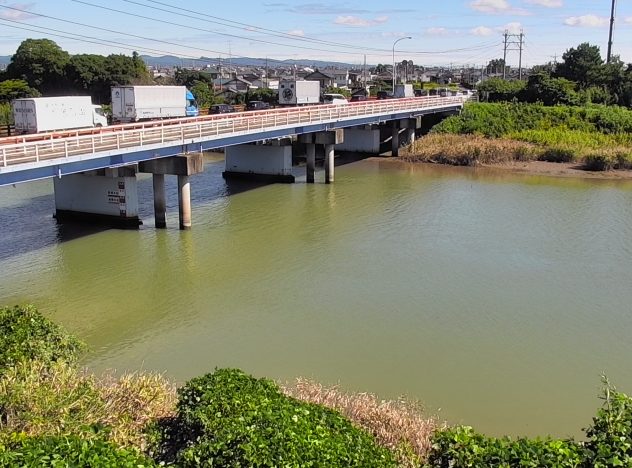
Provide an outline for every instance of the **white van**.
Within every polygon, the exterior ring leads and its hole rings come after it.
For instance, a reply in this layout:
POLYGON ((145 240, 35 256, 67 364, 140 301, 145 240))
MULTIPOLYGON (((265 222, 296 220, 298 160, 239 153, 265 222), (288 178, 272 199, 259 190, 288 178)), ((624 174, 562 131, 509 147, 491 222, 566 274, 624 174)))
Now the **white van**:
POLYGON ((326 104, 343 105, 348 104, 348 101, 344 95, 332 93, 326 93, 328 94, 323 94, 323 103, 326 104))

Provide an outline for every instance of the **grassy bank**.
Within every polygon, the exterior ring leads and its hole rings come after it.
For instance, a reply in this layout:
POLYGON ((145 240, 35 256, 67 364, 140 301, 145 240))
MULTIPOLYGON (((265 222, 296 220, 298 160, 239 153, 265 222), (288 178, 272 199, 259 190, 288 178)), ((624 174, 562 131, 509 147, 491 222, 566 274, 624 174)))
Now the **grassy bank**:
POLYGON ((421 161, 460 165, 492 164, 514 161, 529 161, 576 162, 591 170, 632 169, 632 111, 617 107, 596 106, 592 107, 575 107, 561 106, 549 107, 533 104, 503 104, 473 103, 466 106, 460 115, 450 117, 434 127, 428 136, 418 141, 401 154, 403 158, 410 161, 421 161))
POLYGON ((632 399, 604 382, 604 403, 586 432, 586 440, 488 438, 469 427, 447 427, 424 415, 418 406, 405 401, 381 401, 371 394, 349 394, 302 379, 283 387, 268 379, 252 377, 236 369, 221 369, 193 379, 177 389, 160 375, 136 374, 121 377, 97 376, 78 368, 76 362, 83 345, 30 307, 0 308, 0 467, 152 467, 156 466, 207 467, 426 467, 593 467, 632 466, 632 399))

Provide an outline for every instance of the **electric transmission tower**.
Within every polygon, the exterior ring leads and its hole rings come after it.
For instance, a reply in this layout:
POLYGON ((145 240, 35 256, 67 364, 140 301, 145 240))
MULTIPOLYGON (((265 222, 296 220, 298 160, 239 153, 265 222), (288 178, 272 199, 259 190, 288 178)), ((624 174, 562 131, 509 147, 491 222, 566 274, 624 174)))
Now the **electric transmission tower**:
POLYGON ((504 54, 503 59, 504 63, 503 72, 503 79, 506 79, 506 67, 507 51, 519 51, 519 79, 522 79, 522 55, 524 47, 524 34, 522 30, 519 34, 510 34, 508 30, 505 30, 504 35, 504 54))

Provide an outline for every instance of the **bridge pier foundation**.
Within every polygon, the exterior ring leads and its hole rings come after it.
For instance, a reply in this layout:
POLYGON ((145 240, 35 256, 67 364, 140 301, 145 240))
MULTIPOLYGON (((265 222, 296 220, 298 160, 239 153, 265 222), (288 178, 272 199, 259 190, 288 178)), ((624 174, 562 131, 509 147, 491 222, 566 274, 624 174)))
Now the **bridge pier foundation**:
POLYGON ((166 227, 166 200, 164 186, 164 175, 176 175, 178 178, 178 188, 179 226, 181 230, 186 230, 191 229, 192 223, 190 189, 190 183, 189 176, 203 172, 203 155, 200 153, 195 153, 139 162, 139 172, 150 173, 154 174, 153 175, 155 221, 157 229, 166 227))
POLYGON ((398 157, 399 153, 399 138, 400 128, 397 121, 393 121, 392 124, 391 148, 391 153, 393 157, 398 157))
POLYGON ((329 184, 334 182, 334 144, 328 144, 324 146, 325 152, 325 161, 324 165, 325 169, 325 183, 329 184))
POLYGON ((325 159, 324 163, 325 175, 325 183, 328 184, 334 182, 334 162, 335 146, 344 142, 345 131, 342 129, 318 132, 298 135, 299 142, 306 144, 307 157, 306 170, 306 183, 314 183, 315 152, 315 148, 317 144, 324 146, 325 159))
POLYGON ((137 227, 140 223, 138 212, 138 202, 136 172, 135 167, 120 167, 98 170, 82 173, 66 175, 60 178, 54 178, 55 218, 61 222, 69 220, 88 221, 124 227, 137 227))

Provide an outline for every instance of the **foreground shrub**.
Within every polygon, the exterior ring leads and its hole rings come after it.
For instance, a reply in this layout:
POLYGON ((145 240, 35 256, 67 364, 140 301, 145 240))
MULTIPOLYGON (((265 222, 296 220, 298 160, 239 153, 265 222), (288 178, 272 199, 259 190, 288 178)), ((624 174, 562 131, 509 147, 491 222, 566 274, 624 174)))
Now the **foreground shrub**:
POLYGON ((283 395, 275 383, 267 379, 256 379, 238 370, 225 369, 191 380, 179 391, 178 416, 156 431, 158 457, 184 467, 215 466, 272 467, 281 466, 321 467, 396 467, 391 452, 378 446, 370 435, 354 426, 337 412, 324 407, 299 401, 283 395))
POLYGON ((62 362, 48 364, 32 361, 19 363, 0 377, 0 440, 5 440, 10 434, 18 432, 33 436, 59 436, 74 435, 89 439, 102 436, 120 446, 135 446, 141 448, 145 445, 144 426, 151 420, 172 415, 175 405, 175 389, 160 376, 150 375, 129 375, 116 379, 110 376, 98 378, 93 375, 79 370, 72 365, 62 362))
POLYGON ((487 437, 476 432, 470 427, 461 426, 437 432, 435 436, 433 450, 429 458, 427 466, 435 468, 500 467, 504 468, 515 467, 552 468, 576 468, 582 466, 584 460, 582 446, 570 440, 536 439, 521 438, 514 440, 508 437, 500 438, 487 437))
POLYGON ((75 362, 79 353, 84 347, 83 343, 43 316, 32 306, 15 306, 0 308, 0 374, 21 361, 37 360, 42 363, 49 363, 59 361, 75 362))
POLYGON ((604 385, 603 396, 604 404, 593 419, 593 424, 585 431, 589 438, 586 444, 587 456, 591 467, 597 468, 616 467, 632 467, 632 398, 625 394, 617 391, 604 377, 603 381, 604 385))
POLYGON ((438 425, 437 419, 424 415, 420 406, 404 400, 392 401, 379 401, 375 395, 366 393, 354 394, 346 394, 336 387, 324 387, 318 383, 304 379, 298 379, 294 384, 283 388, 285 393, 300 400, 321 405, 338 411, 357 426, 362 428, 374 436, 377 442, 395 453, 400 466, 418 467, 421 461, 425 460, 431 447, 431 439, 438 425))
POLYGON ((79 467, 102 468, 133 468, 152 467, 156 465, 150 460, 133 450, 120 449, 108 442, 99 439, 85 440, 75 436, 53 437, 26 437, 15 434, 10 442, 0 446, 0 467, 46 468, 79 467))

